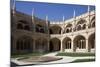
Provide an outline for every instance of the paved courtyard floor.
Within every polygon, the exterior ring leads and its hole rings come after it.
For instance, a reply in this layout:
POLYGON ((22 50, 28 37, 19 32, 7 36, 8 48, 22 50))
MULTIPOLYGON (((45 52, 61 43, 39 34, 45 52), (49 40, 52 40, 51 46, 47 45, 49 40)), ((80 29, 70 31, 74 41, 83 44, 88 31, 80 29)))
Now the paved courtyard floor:
POLYGON ((34 64, 32 65, 45 64, 51 64, 64 63, 69 63, 78 59, 94 59, 96 57, 92 56, 82 57, 75 57, 63 56, 57 56, 55 55, 59 52, 54 52, 50 53, 42 56, 49 56, 62 58, 63 59, 54 61, 46 62, 24 62, 16 60, 19 58, 13 59, 12 57, 11 62, 15 63, 19 65, 30 65, 34 64))

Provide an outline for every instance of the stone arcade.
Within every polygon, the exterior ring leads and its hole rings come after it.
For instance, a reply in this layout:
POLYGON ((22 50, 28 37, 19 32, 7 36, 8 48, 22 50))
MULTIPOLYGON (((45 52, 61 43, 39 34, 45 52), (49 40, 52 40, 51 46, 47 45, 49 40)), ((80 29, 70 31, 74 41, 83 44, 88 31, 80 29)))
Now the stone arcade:
POLYGON ((68 20, 64 20, 61 22, 56 22, 48 21, 48 19, 44 20, 41 19, 37 17, 33 16, 33 17, 23 13, 16 11, 14 14, 12 10, 11 13, 11 49, 12 53, 16 53, 31 52, 37 52, 39 51, 44 52, 49 51, 47 52, 53 51, 70 52, 95 52, 95 11, 91 11, 86 13, 79 16, 74 17, 68 20))

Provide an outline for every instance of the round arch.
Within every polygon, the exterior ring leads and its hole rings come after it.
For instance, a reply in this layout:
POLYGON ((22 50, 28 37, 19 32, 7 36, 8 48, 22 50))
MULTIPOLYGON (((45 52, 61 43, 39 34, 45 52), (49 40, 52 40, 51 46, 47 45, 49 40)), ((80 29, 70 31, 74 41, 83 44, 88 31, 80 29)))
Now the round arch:
POLYGON ((50 51, 59 51, 60 50, 60 46, 61 42, 58 38, 53 38, 51 39, 50 40, 50 46, 49 44, 50 48, 49 47, 50 51))
POLYGON ((67 24, 65 29, 65 33, 73 32, 72 31, 72 24, 67 24))
POLYGON ((17 24, 17 29, 21 30, 25 30, 30 31, 31 30, 30 27, 29 23, 27 21, 23 20, 19 20, 17 24))
POLYGON ((71 49, 71 38, 67 37, 66 36, 63 40, 63 42, 62 42, 65 48, 63 49, 71 49))
POLYGON ((78 49, 85 49, 86 47, 86 38, 85 37, 81 35, 77 35, 74 39, 74 51, 76 51, 78 49))

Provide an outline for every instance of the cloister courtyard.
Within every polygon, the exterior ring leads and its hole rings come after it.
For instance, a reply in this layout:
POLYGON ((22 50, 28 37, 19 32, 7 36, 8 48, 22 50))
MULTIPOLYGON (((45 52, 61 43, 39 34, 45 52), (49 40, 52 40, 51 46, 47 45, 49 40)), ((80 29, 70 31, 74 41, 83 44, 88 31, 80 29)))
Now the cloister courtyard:
MULTIPOLYGON (((75 11, 73 11, 73 17, 69 19, 65 19, 63 15, 62 20, 63 21, 51 21, 49 20, 47 15, 46 14, 45 19, 42 19, 38 17, 34 14, 34 10, 31 10, 32 14, 33 15, 29 15, 23 12, 17 11, 15 8, 11 9, 11 63, 17 65, 30 65, 45 64, 62 63, 67 63, 82 62, 86 62, 95 61, 95 45, 96 47, 95 40, 95 10, 89 10, 89 6, 88 9, 88 11, 84 13, 77 16, 75 15, 75 11)), ((44 16, 43 14, 42 16, 44 16)))

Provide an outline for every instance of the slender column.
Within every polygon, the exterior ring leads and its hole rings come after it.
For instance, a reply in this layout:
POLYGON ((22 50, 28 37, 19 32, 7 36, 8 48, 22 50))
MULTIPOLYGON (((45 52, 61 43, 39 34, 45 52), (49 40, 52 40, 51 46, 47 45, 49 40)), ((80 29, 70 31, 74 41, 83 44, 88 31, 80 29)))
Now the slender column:
POLYGON ((69 47, 69 40, 67 43, 67 50, 69 47))
POLYGON ((88 39, 86 39, 86 52, 90 52, 90 50, 88 44, 88 39))
POLYGON ((80 49, 82 49, 82 39, 80 42, 80 49))
POLYGON ((84 40, 82 40, 82 49, 84 49, 84 40))
POLYGON ((72 38, 71 44, 71 48, 73 52, 75 52, 74 47, 73 39, 72 38))
POLYGON ((63 34, 63 30, 65 29, 62 28, 61 32, 61 36, 63 34))
POLYGON ((68 49, 70 49, 70 41, 68 41, 68 49))
POLYGON ((63 52, 64 52, 64 44, 62 43, 62 39, 61 41, 61 46, 60 51, 63 52))
POLYGON ((69 44, 70 46, 70 50, 71 48, 71 40, 69 44))
POLYGON ((84 41, 83 39, 83 44, 85 44, 83 47, 84 48, 86 48, 85 39, 84 41))

